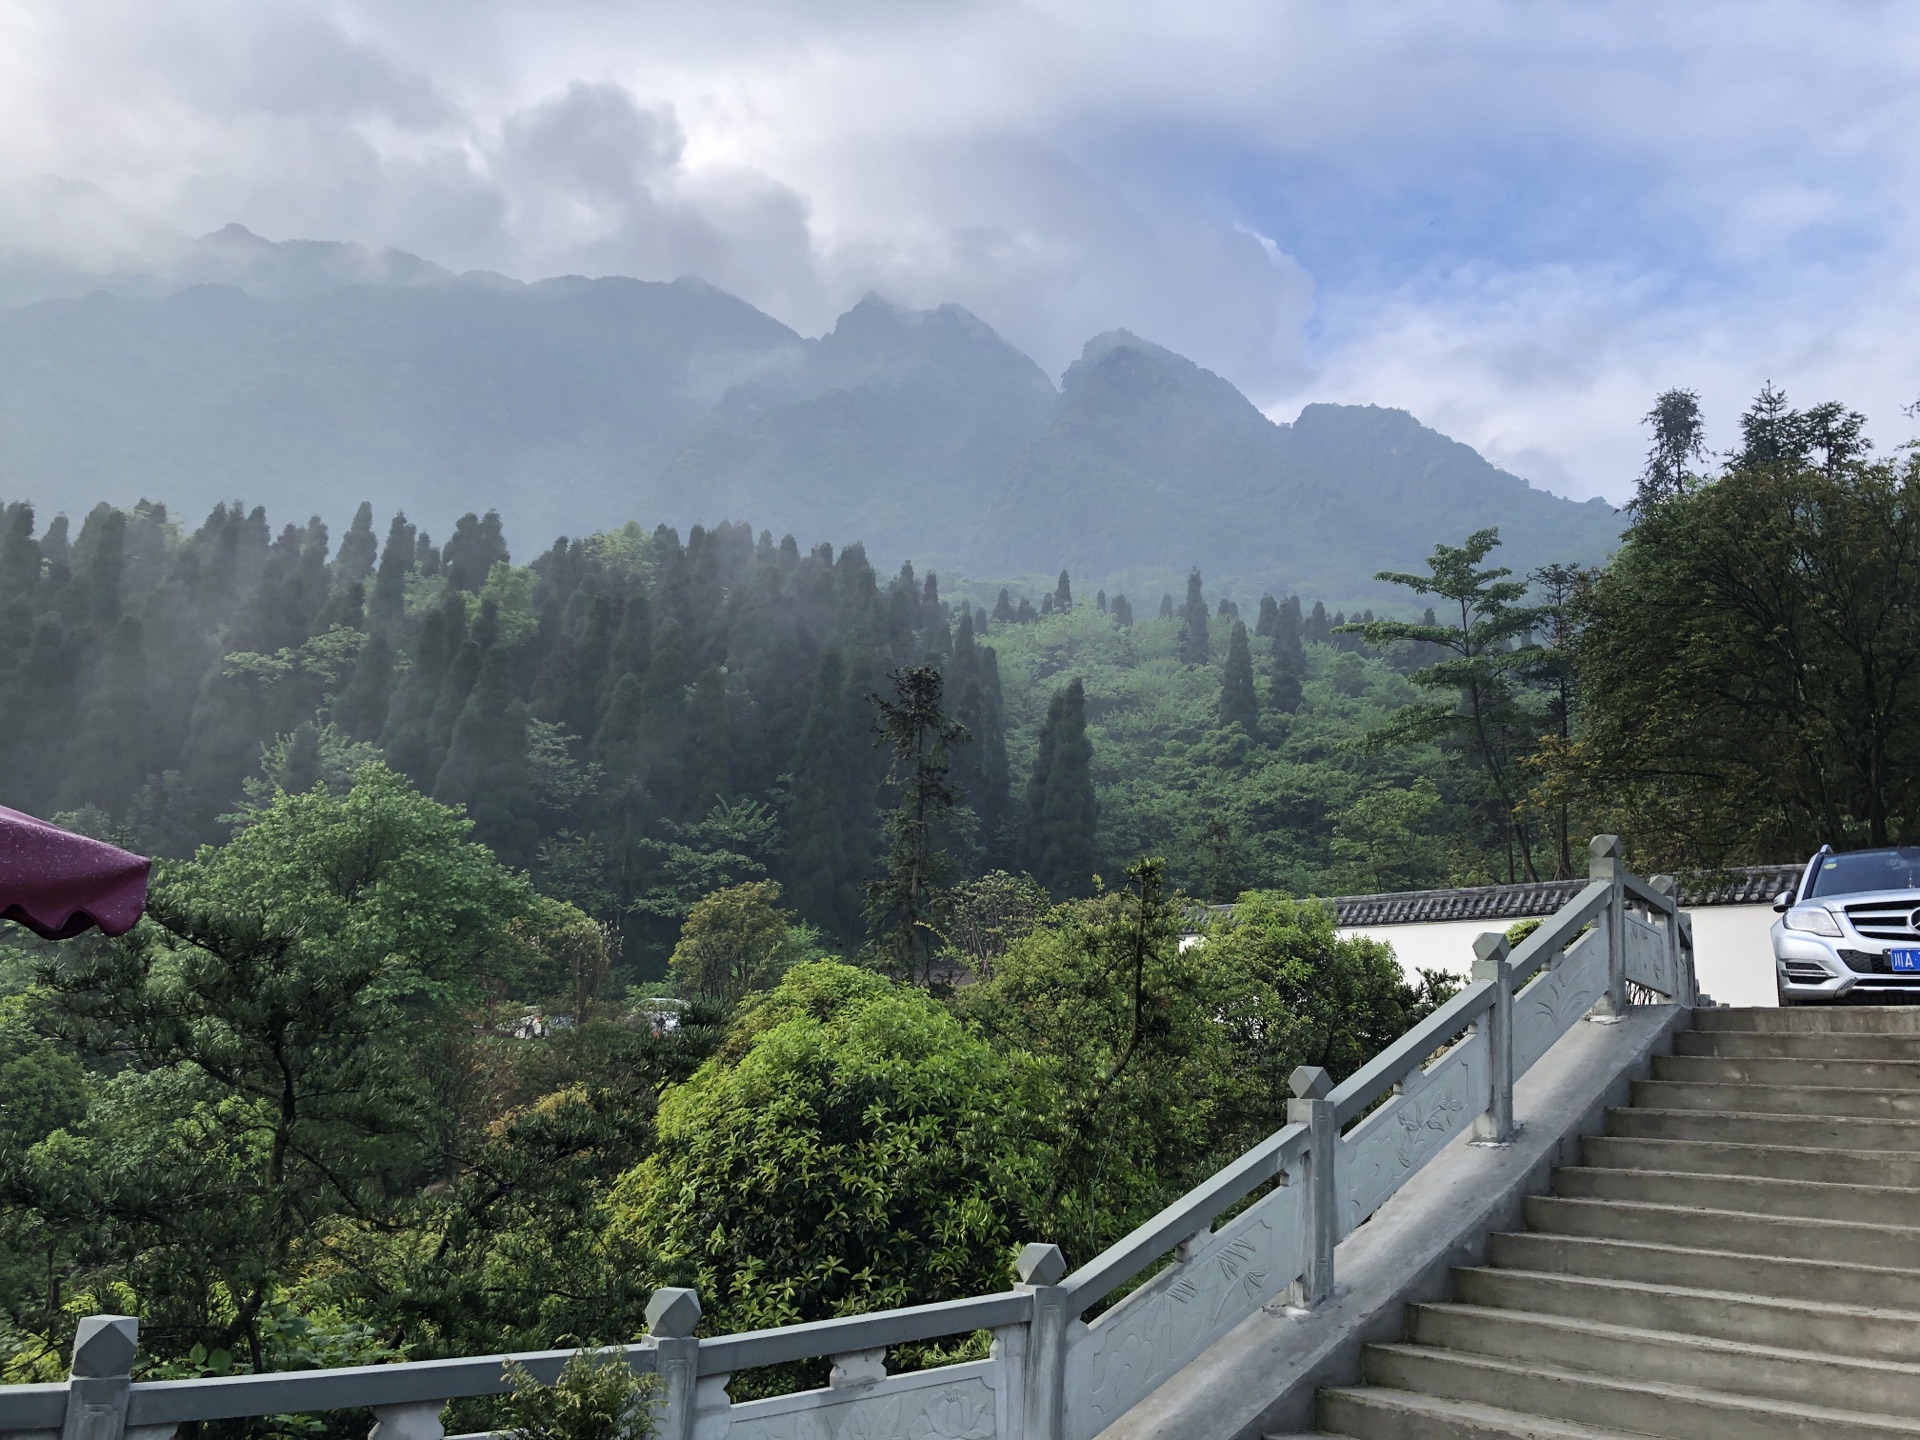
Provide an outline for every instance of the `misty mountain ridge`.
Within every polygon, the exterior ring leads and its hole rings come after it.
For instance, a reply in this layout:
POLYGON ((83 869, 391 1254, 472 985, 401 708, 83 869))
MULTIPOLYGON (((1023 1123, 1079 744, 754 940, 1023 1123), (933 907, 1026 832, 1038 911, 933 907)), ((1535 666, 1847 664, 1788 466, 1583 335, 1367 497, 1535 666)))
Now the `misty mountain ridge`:
POLYGON ((344 515, 364 496, 435 529, 465 510, 499 509, 519 551, 631 519, 679 525, 738 518, 812 542, 863 540, 874 559, 993 579, 1070 569, 1085 582, 1167 589, 1194 564, 1214 581, 1354 598, 1383 592, 1368 579, 1377 569, 1416 567, 1433 545, 1497 523, 1508 565, 1602 558, 1621 526, 1605 502, 1575 503, 1534 488, 1397 409, 1310 404, 1292 425, 1273 422, 1225 379, 1122 329, 1095 336, 1056 384, 1028 357, 961 306, 913 312, 870 294, 813 339, 704 282, 567 277, 524 283, 478 271, 461 276, 414 255, 332 242, 271 242, 235 225, 202 237, 158 274, 0 310, 0 492, 53 510, 163 498, 184 520, 238 495, 280 519, 344 515))

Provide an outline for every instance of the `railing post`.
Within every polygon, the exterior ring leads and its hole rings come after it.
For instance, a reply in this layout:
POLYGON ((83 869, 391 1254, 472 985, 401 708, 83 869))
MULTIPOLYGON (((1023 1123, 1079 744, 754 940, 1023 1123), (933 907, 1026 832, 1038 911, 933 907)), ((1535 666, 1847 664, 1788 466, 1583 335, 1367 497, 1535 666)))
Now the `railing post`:
POLYGON ((1605 996, 1595 1008, 1595 1018, 1605 1023, 1612 1023, 1624 1018, 1628 1008, 1625 967, 1624 886, 1622 882, 1621 844, 1617 836, 1601 835, 1593 838, 1589 845, 1590 881, 1607 881, 1612 886, 1608 903, 1598 919, 1608 956, 1608 988, 1605 996))
POLYGON ((1678 881, 1673 875, 1659 875, 1651 878, 1649 885, 1674 903, 1674 911, 1662 917, 1668 955, 1669 971, 1673 978, 1674 989, 1669 998, 1678 1004, 1691 1007, 1695 1000, 1695 979, 1687 950, 1681 939, 1681 920, 1678 905, 1678 881))
POLYGON ((663 1386, 657 1406, 657 1440, 691 1440, 695 1426, 699 1339, 692 1334, 702 1312, 697 1292, 689 1288, 665 1287, 654 1290, 646 1308, 647 1333, 656 1340, 656 1370, 663 1386))
POLYGON ((1331 1295, 1334 1284, 1334 1251, 1338 1236, 1336 1172, 1338 1139, 1332 1102, 1326 1098, 1333 1089, 1331 1076, 1322 1067, 1300 1066, 1289 1079, 1295 1098, 1288 1102, 1287 1121, 1310 1127, 1303 1198, 1303 1218, 1307 1241, 1302 1277, 1290 1290, 1289 1301, 1304 1308, 1316 1307, 1331 1295))
POLYGON ((1490 981, 1495 983, 1494 999, 1486 1018, 1489 1062, 1489 1093, 1487 1110, 1474 1120, 1475 1143, 1495 1145, 1510 1144, 1514 1134, 1513 1105, 1514 1070, 1513 1051, 1513 997, 1510 980, 1509 943, 1501 932, 1488 932, 1478 936, 1473 947, 1476 958, 1471 976, 1475 982, 1490 981))
POLYGON ((996 1365, 995 1386, 996 1413, 994 1434, 999 1440, 1023 1440, 1028 1389, 1028 1356, 1029 1326, 1012 1325, 994 1330, 989 1356, 996 1365))
POLYGON ((1056 1245, 1035 1242, 1024 1246, 1015 1264, 1022 1288, 1033 1295, 1033 1311, 1026 1354, 1024 1418, 1020 1440, 1061 1440, 1064 1430, 1064 1395, 1067 1328, 1074 1317, 1067 1292, 1057 1283, 1068 1273, 1064 1256, 1056 1245))
POLYGON ((137 1352, 139 1321, 132 1316, 96 1315, 80 1319, 75 1335, 70 1370, 67 1406, 60 1440, 121 1440, 125 1433, 131 1382, 131 1364, 137 1352))
POLYGON ((372 1407, 375 1423, 368 1432, 368 1440, 444 1440, 445 1432, 442 1415, 446 1403, 443 1399, 372 1407))

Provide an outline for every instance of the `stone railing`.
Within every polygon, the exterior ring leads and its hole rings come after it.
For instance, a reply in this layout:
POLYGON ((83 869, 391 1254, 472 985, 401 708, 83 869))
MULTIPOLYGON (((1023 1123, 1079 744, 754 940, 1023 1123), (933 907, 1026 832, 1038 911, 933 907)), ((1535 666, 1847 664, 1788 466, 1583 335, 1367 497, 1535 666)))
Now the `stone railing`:
MULTIPOLYGON (((1017 1260, 1021 1284, 1001 1293, 748 1333, 698 1338, 699 1299, 691 1290, 658 1290, 647 1309, 648 1335, 623 1351, 634 1370, 659 1374, 656 1422, 664 1440, 1090 1440, 1255 1310, 1273 1304, 1312 1308, 1332 1293, 1336 1246, 1450 1141, 1471 1129, 1474 1144, 1505 1145, 1513 1133, 1513 1084, 1576 1022, 1618 1020, 1633 998, 1694 1004, 1691 931, 1668 877, 1645 882, 1620 868, 1618 841, 1600 836, 1590 847, 1590 881, 1512 952, 1502 934, 1481 935, 1468 986, 1339 1086, 1309 1066, 1294 1073, 1288 1124, 1071 1274, 1057 1246, 1029 1244, 1017 1260), (734 1404, 726 1393, 730 1375, 740 1371, 822 1357, 832 1360, 827 1387, 734 1404), (985 1331, 993 1337, 988 1359, 900 1374, 885 1369, 890 1347, 985 1331), (1081 1317, 1129 1284, 1137 1287, 1088 1324, 1081 1317)), ((68 1382, 0 1388, 0 1440, 168 1440, 185 1423, 366 1408, 377 1417, 369 1440, 440 1440, 447 1401, 506 1392, 506 1361, 550 1381, 569 1358, 565 1351, 175 1381, 133 1382, 138 1326, 131 1317, 96 1316, 80 1322, 68 1382)))

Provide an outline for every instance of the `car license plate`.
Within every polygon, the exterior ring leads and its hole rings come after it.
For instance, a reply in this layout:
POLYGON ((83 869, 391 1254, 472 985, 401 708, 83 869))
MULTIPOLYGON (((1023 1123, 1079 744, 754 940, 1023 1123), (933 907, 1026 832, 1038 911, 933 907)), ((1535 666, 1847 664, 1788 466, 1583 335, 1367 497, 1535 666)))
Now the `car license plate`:
POLYGON ((1890 969, 1894 972, 1920 972, 1920 949, 1903 948, 1889 950, 1890 969))

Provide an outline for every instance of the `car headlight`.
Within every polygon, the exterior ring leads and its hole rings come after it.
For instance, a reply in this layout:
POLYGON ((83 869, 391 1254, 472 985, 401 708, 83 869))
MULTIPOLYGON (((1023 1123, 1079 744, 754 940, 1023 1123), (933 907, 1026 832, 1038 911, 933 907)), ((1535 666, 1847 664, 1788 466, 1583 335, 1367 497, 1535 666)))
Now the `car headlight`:
POLYGON ((1800 905, 1792 907, 1787 913, 1784 921, 1786 928, 1824 936, 1839 938, 1843 933, 1837 919, 1829 909, 1820 905, 1800 905))

